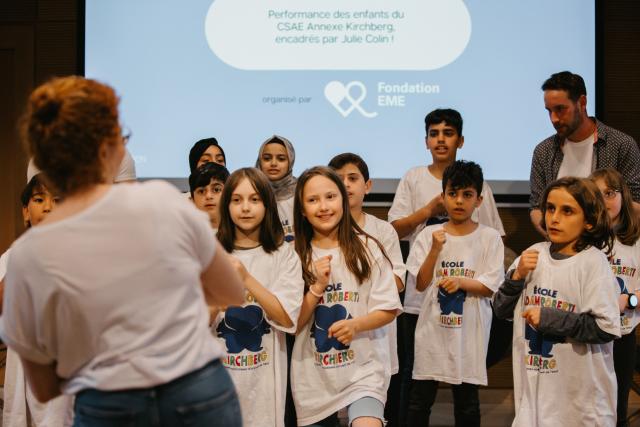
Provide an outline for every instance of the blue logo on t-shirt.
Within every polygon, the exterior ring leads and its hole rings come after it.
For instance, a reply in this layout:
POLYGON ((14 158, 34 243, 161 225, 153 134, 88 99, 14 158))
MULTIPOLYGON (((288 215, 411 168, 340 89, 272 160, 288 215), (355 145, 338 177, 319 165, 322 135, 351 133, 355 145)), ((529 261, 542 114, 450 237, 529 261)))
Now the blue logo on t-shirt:
POLYGON ((218 336, 225 339, 228 352, 233 354, 238 353, 246 349, 253 352, 257 352, 262 350, 262 336, 270 332, 270 326, 266 320, 262 308, 257 305, 249 305, 245 307, 229 307, 226 311, 224 318, 217 327, 218 336))
POLYGON ((529 354, 534 355, 539 355, 546 358, 553 357, 551 351, 555 343, 561 343, 565 342, 564 337, 557 336, 548 334, 544 334, 538 331, 530 325, 526 323, 525 330, 525 339, 529 341, 529 354))
POLYGON ((329 338, 328 331, 332 324, 340 320, 344 320, 352 318, 344 306, 337 304, 330 307, 322 305, 317 306, 314 313, 314 322, 311 328, 311 337, 315 339, 315 345, 318 352, 323 353, 327 352, 333 348, 337 350, 344 350, 350 347, 339 342, 335 337, 329 338))
POLYGON ((628 293, 625 283, 621 278, 616 276, 616 279, 620 289, 620 291, 623 295, 624 294, 628 293))
POLYGON ((441 314, 448 315, 452 313, 452 312, 458 315, 463 315, 463 306, 466 296, 466 292, 462 290, 459 290, 453 293, 449 293, 445 290, 443 288, 439 288, 438 293, 438 301, 440 305, 441 314))

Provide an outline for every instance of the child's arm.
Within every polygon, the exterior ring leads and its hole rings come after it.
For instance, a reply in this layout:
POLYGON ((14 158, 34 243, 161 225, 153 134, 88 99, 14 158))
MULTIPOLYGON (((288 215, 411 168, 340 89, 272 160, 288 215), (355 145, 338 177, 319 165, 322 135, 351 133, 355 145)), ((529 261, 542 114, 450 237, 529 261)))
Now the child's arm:
POLYGON ((294 326, 292 321, 276 296, 267 289, 250 274, 239 260, 232 258, 232 261, 241 277, 242 278, 246 289, 254 296, 256 300, 265 311, 267 317, 283 327, 288 328, 294 326))
POLYGON ((329 329, 329 337, 334 337, 340 342, 345 345, 349 345, 357 333, 371 330, 379 328, 393 321, 396 316, 396 310, 374 310, 366 315, 352 319, 342 320, 333 323, 329 329))
POLYGON ((331 271, 330 262, 332 258, 331 255, 320 258, 314 262, 314 267, 316 275, 316 282, 310 285, 308 290, 303 298, 302 304, 298 321, 297 329, 296 333, 299 333, 309 321, 315 308, 322 297, 324 291, 328 285, 331 271))
POLYGON ((425 223, 430 218, 437 215, 445 213, 442 196, 441 194, 436 196, 424 206, 407 216, 391 222, 391 224, 397 232, 400 239, 401 239, 414 232, 414 231, 419 225, 425 223))
POLYGON ((474 279, 455 277, 446 277, 441 280, 438 285, 444 289, 449 293, 453 293, 459 290, 463 290, 468 293, 490 298, 493 294, 493 291, 479 281, 474 279))
POLYGON ((601 260, 587 258, 582 271, 582 278, 571 286, 580 286, 580 312, 565 310, 549 307, 533 307, 524 311, 522 315, 528 323, 543 333, 567 337, 583 343, 600 344, 608 342, 620 336, 620 325, 617 295, 619 288, 611 272, 609 263, 602 253, 597 252, 601 260))
POLYGON ((501 319, 512 319, 514 311, 521 294, 524 289, 524 281, 528 273, 534 270, 537 265, 538 255, 538 250, 525 250, 518 259, 516 268, 508 272, 503 283, 493 297, 493 309, 496 316, 501 319))
POLYGON ((591 312, 575 313, 548 307, 533 307, 522 313, 522 317, 530 324, 541 332, 555 335, 568 337, 580 342, 595 344, 601 344, 609 342, 618 337, 603 330, 598 326, 595 315, 591 312))
POLYGON ((494 312, 497 318, 505 320, 508 319, 513 319, 514 311, 521 294, 524 289, 524 279, 520 280, 514 280, 512 277, 515 270, 511 270, 507 274, 504 281, 501 285, 498 291, 494 294, 492 303, 494 312))
POLYGON ((440 229, 433 232, 432 237, 431 247, 427 256, 421 266, 416 279, 416 289, 421 292, 422 292, 429 286, 432 281, 435 267, 438 257, 446 241, 446 235, 444 229, 440 229))
MULTIPOLYGON (((399 293, 401 293, 405 288, 405 286, 401 278, 394 274, 394 278, 398 292, 399 293)), ((0 304, 0 308, 1 310, 1 306, 0 304)), ((0 296, 1 298, 1 293, 0 296)), ((1 315, 1 311, 0 313, 1 315)))

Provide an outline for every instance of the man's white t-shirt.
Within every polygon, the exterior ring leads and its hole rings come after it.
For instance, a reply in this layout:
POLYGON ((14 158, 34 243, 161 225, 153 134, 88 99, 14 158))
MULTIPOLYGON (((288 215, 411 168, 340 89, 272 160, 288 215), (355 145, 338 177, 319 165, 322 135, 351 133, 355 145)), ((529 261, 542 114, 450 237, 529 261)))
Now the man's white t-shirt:
POLYGON ((563 159, 558 172, 557 178, 569 176, 574 176, 584 178, 588 177, 591 173, 593 169, 593 149, 595 134, 593 134, 579 142, 575 142, 565 139, 564 143, 562 147, 563 153, 563 159))
MULTIPOLYGON (((619 286, 618 291, 623 292, 633 293, 640 289, 640 278, 638 270, 640 266, 640 239, 632 246, 625 245, 616 239, 614 243, 613 253, 609 259, 613 273, 619 286)), ((620 316, 621 330, 621 334, 624 335, 631 333, 640 321, 640 316, 637 309, 634 310, 626 309, 620 316)))
MULTIPOLYGON (((424 291, 424 300, 415 331, 415 356, 412 378, 419 380, 433 380, 456 384, 462 383, 487 385, 486 360, 492 317, 490 298, 459 291, 449 294, 437 285, 441 280, 448 277, 476 279, 493 291, 497 291, 504 278, 504 247, 499 233, 493 228, 479 225, 472 233, 462 236, 446 235, 446 241, 437 259, 431 284, 424 291)), ((416 277, 431 248, 433 232, 442 229, 444 225, 436 224, 425 228, 416 238, 410 255, 407 261, 407 269, 416 277)))
POLYGON ((245 290, 245 303, 240 307, 228 307, 226 311, 218 316, 213 330, 227 351, 222 361, 232 378, 237 391, 241 407, 244 426, 284 426, 284 417, 287 383, 287 370, 286 333, 295 333, 304 290, 300 260, 292 245, 282 244, 279 249, 271 253, 266 253, 261 246, 253 249, 237 249, 231 254, 240 260, 250 274, 276 297, 294 324, 288 329, 271 320, 252 294, 245 290))
MULTIPOLYGON (((599 328, 608 333, 620 336, 620 326, 617 285, 606 256, 598 249, 590 247, 566 259, 559 260, 551 258, 549 242, 535 244, 531 248, 539 251, 537 266, 525 279, 525 288, 514 310, 513 368, 514 374, 514 392, 516 415, 512 426, 556 427, 560 419, 567 425, 584 426, 615 426, 617 386, 613 363, 613 343, 599 344, 590 344, 579 342, 567 337, 559 337, 539 332, 525 322, 521 315, 526 309, 534 307, 549 307, 574 313, 589 313, 594 317, 599 328)), ((514 269, 519 263, 518 257, 510 269, 514 269)))
MULTIPOLYGON (((364 231, 378 240, 384 248, 393 265, 393 274, 399 278, 404 284, 406 272, 406 268, 403 260, 397 233, 393 227, 389 223, 369 214, 364 213, 364 231)), ((392 322, 385 326, 389 343, 389 352, 384 354, 389 356, 390 371, 391 375, 398 373, 399 367, 397 348, 397 323, 395 318, 392 322)))
POLYGON ((208 326, 209 312, 205 302, 200 275, 210 264, 216 249, 216 242, 207 215, 188 203, 173 186, 164 182, 151 182, 112 186, 99 200, 78 214, 50 224, 44 223, 28 231, 14 243, 5 279, 4 312, 0 329, 1 338, 21 356, 40 364, 57 362, 56 374, 63 379, 62 389, 65 394, 74 394, 84 389, 115 390, 150 387, 165 383, 200 368, 224 354, 222 347, 211 336, 208 326))
POLYGON ((390 377, 387 359, 379 356, 389 349, 385 327, 357 333, 350 345, 343 345, 334 338, 328 338, 328 330, 335 321, 364 316, 376 310, 390 310, 400 314, 401 306, 391 266, 372 240, 367 245, 372 256, 372 271, 370 279, 360 284, 348 269, 339 248, 331 249, 313 248, 313 260, 332 254, 330 283, 318 303, 310 320, 298 334, 293 348, 291 372, 291 384, 299 425, 308 425, 323 419, 363 397, 373 397, 384 404, 390 377))
POLYGON ((285 240, 286 242, 290 242, 294 241, 293 216, 294 218, 293 211, 295 196, 287 199, 277 201, 278 214, 282 224, 284 230, 285 240))
MULTIPOLYGON (((388 214, 388 221, 392 222, 410 215, 419 209, 423 207, 435 197, 443 192, 442 187, 442 181, 434 177, 429 171, 427 166, 419 166, 409 170, 400 181, 391 207, 388 214)), ((506 235, 497 209, 491 188, 485 180, 483 187, 482 194, 483 200, 479 208, 474 211, 472 218, 475 222, 488 226, 497 230, 501 236, 506 235)), ((413 314, 419 314, 424 296, 417 292, 415 288, 415 277, 410 272, 407 276, 404 304, 404 311, 413 314)), ((410 246, 412 246, 416 236, 423 230, 425 226, 446 221, 446 217, 431 218, 424 224, 419 225, 413 233, 408 236, 410 246)))

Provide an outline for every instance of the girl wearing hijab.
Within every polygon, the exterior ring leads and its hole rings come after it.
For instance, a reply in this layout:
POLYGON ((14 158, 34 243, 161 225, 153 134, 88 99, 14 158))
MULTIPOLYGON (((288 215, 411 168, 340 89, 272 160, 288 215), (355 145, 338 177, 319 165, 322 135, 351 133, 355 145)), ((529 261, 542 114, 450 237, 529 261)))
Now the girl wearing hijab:
POLYGON ((289 242, 293 241, 294 236, 293 229, 293 205, 295 189, 297 181, 292 172, 295 159, 295 151, 291 142, 282 136, 274 135, 261 144, 259 155, 256 165, 268 178, 276 196, 279 216, 285 232, 285 241, 289 242))

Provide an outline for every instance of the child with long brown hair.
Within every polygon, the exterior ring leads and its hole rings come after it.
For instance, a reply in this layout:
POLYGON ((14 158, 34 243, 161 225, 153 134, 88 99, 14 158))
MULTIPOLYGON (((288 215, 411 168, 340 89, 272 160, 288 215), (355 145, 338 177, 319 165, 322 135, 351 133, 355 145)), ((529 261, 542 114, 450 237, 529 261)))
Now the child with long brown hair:
POLYGON ((222 359, 238 391, 245 426, 267 425, 280 427, 284 425, 285 396, 287 383, 287 363, 285 341, 285 333, 295 333, 298 315, 302 301, 303 285, 300 261, 292 246, 284 243, 284 232, 278 216, 275 196, 267 179, 262 172, 254 168, 244 168, 236 171, 229 177, 224 187, 220 202, 220 222, 217 236, 223 246, 231 253, 245 285, 245 300, 242 306, 227 307, 217 318, 216 327, 217 334, 226 343, 227 355, 222 359))
POLYGON ((630 191, 621 174, 615 170, 610 168, 596 170, 590 175, 590 179, 594 182, 601 191, 615 237, 612 254, 610 258, 611 267, 619 286, 620 295, 619 300, 621 337, 613 342, 614 365, 618 387, 617 408, 617 426, 627 426, 628 395, 635 367, 636 353, 636 327, 640 321, 640 316, 638 310, 638 297, 640 293, 640 279, 638 270, 640 266, 640 222, 633 210, 633 201, 630 191))
POLYGON ((382 426, 389 374, 381 355, 389 349, 383 326, 391 322, 401 310, 391 265, 379 242, 361 229, 350 215, 348 196, 341 179, 328 167, 315 167, 305 171, 299 178, 295 194, 294 213, 295 247, 302 261, 303 275, 307 291, 302 304, 292 362, 292 386, 299 425, 332 425, 336 419, 336 411, 348 406, 350 426, 382 426))
POLYGON ((568 177, 552 182, 543 195, 541 206, 543 217, 541 225, 551 241, 536 244, 523 252, 510 268, 507 277, 494 298, 494 311, 499 318, 514 318, 513 360, 515 408, 517 412, 512 426, 556 426, 559 420, 565 420, 572 425, 600 425, 613 426, 616 422, 616 381, 613 364, 613 339, 620 337, 620 327, 617 286, 606 254, 610 253, 613 243, 613 234, 602 195, 594 183, 587 179, 568 177))

